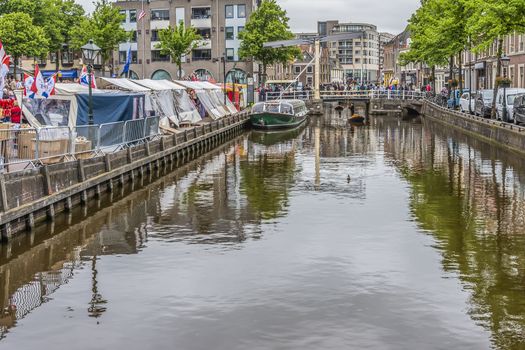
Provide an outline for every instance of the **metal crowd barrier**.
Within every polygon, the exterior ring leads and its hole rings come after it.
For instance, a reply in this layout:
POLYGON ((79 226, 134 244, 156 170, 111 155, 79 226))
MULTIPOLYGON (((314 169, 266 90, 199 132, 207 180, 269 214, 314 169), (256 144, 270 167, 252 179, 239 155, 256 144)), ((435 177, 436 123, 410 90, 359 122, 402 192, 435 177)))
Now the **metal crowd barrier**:
POLYGON ((98 154, 115 152, 127 146, 143 142, 159 135, 159 117, 150 117, 146 118, 121 122, 108 123, 97 125, 87 125, 72 127, 56 127, 28 128, 22 127, 18 128, 2 129, 2 126, 10 126, 10 124, 0 124, 0 172, 9 172, 22 170, 39 166, 45 164, 50 164, 62 161, 83 158, 90 158, 98 154))

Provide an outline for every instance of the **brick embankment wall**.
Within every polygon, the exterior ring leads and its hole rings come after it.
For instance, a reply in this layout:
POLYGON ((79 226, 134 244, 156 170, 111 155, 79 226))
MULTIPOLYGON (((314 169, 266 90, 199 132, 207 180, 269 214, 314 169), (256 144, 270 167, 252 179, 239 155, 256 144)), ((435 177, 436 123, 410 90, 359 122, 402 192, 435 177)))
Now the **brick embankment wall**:
POLYGON ((122 186, 128 182, 133 182, 158 168, 182 164, 205 152, 209 151, 244 131, 249 121, 247 112, 189 129, 175 135, 161 136, 149 141, 115 152, 91 158, 53 164, 14 173, 0 174, 0 230, 4 241, 10 239, 14 234, 32 230, 39 221, 54 220, 56 214, 63 211, 70 211, 74 206, 85 204, 91 199, 98 197, 104 192, 112 192, 116 186, 122 186))

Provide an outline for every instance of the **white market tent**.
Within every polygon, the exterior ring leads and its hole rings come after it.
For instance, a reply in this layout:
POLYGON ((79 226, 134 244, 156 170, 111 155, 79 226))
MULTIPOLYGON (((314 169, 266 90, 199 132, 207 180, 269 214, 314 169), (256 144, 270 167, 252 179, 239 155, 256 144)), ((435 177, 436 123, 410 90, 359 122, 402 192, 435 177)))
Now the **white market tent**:
POLYGON ((144 93, 146 96, 144 106, 146 112, 146 116, 153 114, 158 114, 158 109, 156 101, 154 101, 154 97, 150 89, 144 87, 134 83, 130 80, 123 78, 115 78, 97 77, 97 87, 102 90, 115 90, 144 93))
POLYGON ((193 104, 186 91, 185 87, 176 84, 168 80, 160 80, 145 79, 141 80, 136 80, 133 82, 152 90, 157 97, 157 100, 161 102, 165 106, 172 105, 177 114, 179 122, 188 122, 192 124, 196 123, 202 120, 196 108, 193 104))
POLYGON ((198 99, 203 106, 210 117, 215 120, 223 117, 230 114, 227 110, 222 103, 218 103, 212 95, 211 90, 202 85, 201 82, 191 81, 176 81, 175 83, 182 86, 186 88, 194 91, 198 99))
MULTIPOLYGON (((88 104, 88 96, 89 88, 80 84, 68 83, 57 83, 55 86, 55 94, 46 99, 41 98, 31 99, 27 97, 23 97, 22 109, 25 117, 32 126, 38 128, 46 126, 64 126, 73 127, 87 124, 88 104)), ((96 124, 140 118, 144 117, 145 92, 130 92, 110 90, 92 89, 93 95, 93 102, 95 122, 96 124)))
POLYGON ((226 98, 226 105, 224 105, 224 93, 221 87, 216 85, 209 82, 199 82, 200 86, 201 84, 205 90, 208 90, 213 97, 216 101, 216 102, 221 104, 224 108, 225 106, 227 112, 228 110, 229 114, 234 114, 238 112, 235 106, 229 98, 226 98))

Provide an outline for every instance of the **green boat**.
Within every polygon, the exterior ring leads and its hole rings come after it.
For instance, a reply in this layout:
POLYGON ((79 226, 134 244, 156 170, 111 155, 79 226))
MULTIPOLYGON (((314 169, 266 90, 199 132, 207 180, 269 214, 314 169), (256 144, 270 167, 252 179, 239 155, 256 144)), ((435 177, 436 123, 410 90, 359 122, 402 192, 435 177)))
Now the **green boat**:
POLYGON ((308 112, 304 101, 298 100, 276 100, 274 101, 262 102, 255 104, 252 108, 250 116, 250 121, 252 126, 257 129, 269 130, 290 129, 297 127, 306 121, 308 112))

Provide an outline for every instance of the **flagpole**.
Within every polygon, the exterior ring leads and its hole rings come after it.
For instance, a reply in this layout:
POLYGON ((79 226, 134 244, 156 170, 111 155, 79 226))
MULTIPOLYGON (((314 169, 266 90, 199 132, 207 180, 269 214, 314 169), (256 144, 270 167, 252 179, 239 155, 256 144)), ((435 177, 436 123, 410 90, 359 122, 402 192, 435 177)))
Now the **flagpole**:
MULTIPOLYGON (((141 19, 142 25, 142 29, 143 43, 142 62, 142 79, 145 79, 145 66, 146 62, 145 60, 146 42, 145 23, 145 22, 144 18, 141 19)), ((142 11, 144 11, 144 0, 142 0, 142 11)))

